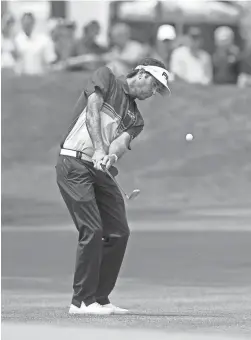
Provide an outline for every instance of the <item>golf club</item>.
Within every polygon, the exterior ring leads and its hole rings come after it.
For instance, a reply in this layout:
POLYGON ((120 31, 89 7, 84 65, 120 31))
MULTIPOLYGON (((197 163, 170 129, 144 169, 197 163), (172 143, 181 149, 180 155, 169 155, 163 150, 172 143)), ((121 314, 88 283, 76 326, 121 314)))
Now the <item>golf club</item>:
POLYGON ((102 169, 107 173, 112 180, 113 180, 120 190, 128 200, 130 200, 134 199, 140 194, 140 190, 138 189, 134 189, 130 195, 126 194, 125 192, 114 177, 105 166, 101 164, 102 169))

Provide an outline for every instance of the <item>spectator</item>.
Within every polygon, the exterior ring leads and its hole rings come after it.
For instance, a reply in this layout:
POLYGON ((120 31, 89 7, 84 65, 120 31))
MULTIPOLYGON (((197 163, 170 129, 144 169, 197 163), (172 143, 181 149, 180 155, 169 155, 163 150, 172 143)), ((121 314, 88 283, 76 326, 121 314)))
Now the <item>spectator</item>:
POLYGON ((245 7, 245 8, 240 25, 240 33, 243 40, 243 50, 241 54, 241 59, 240 74, 238 80, 238 86, 241 87, 250 87, 251 85, 251 2, 246 2, 245 7))
POLYGON ((57 35, 56 45, 55 47, 57 54, 57 59, 60 61, 64 61, 73 56, 74 55, 75 41, 75 34, 76 26, 75 22, 62 19, 59 22, 57 30, 58 30, 57 35))
POLYGON ((72 56, 74 48, 75 32, 76 27, 75 22, 66 20, 62 18, 57 18, 59 19, 51 19, 49 22, 49 28, 50 36, 53 42, 55 53, 57 57, 56 60, 57 62, 66 60, 67 59, 72 56))
POLYGON ((2 19, 1 26, 1 68, 8 69, 14 69, 15 64, 16 52, 15 46, 14 42, 13 29, 15 22, 14 18, 10 15, 9 14, 5 14, 2 19))
POLYGON ((65 65, 68 70, 82 70, 80 69, 89 70, 94 70, 105 63, 101 56, 106 52, 108 52, 108 49, 100 45, 96 41, 97 37, 100 32, 100 26, 98 22, 94 20, 89 23, 83 27, 83 33, 81 38, 75 41, 74 45, 71 52, 71 57, 80 57, 78 58, 74 58, 74 63, 72 66, 69 59, 65 65), (87 56, 89 57, 87 61, 87 56))
POLYGON ((78 40, 76 41, 75 46, 75 56, 78 56, 86 54, 94 54, 99 55, 103 53, 107 52, 107 48, 104 47, 100 45, 96 42, 96 40, 100 32, 100 26, 98 22, 94 20, 89 23, 83 27, 83 32, 82 37, 78 40))
POLYGON ((16 45, 18 58, 16 71, 20 74, 26 74, 31 75, 42 74, 47 71, 48 67, 56 58, 55 52, 52 41, 47 35, 43 34, 39 34, 34 32, 35 23, 35 19, 32 13, 25 13, 21 20, 22 29, 15 38, 15 43, 16 45))
POLYGON ((238 77, 240 72, 240 51, 238 47, 234 43, 234 34, 233 30, 229 27, 225 26, 221 26, 216 29, 214 35, 214 39, 216 48, 213 57, 213 71, 214 83, 219 84, 237 84, 238 77))
POLYGON ((157 32, 157 37, 156 45, 153 52, 153 58, 160 60, 166 65, 167 69, 169 69, 171 55, 174 49, 174 44, 176 37, 176 33, 174 27, 170 25, 164 25, 160 26, 157 32))
POLYGON ((113 46, 110 52, 106 55, 105 59, 108 63, 107 65, 113 72, 117 76, 126 74, 133 68, 137 65, 137 62, 147 56, 148 52, 148 48, 143 46, 142 44, 136 41, 130 39, 130 27, 122 23, 118 23, 120 24, 116 24, 112 27, 111 34, 111 39, 113 46))
POLYGON ((240 74, 238 78, 238 86, 241 87, 250 87, 251 85, 251 43, 247 43, 243 52, 241 60, 240 74))
POLYGON ((61 18, 57 19, 53 18, 54 19, 50 19, 48 23, 48 29, 50 37, 53 43, 54 49, 55 55, 56 53, 56 58, 55 63, 61 60, 61 51, 59 42, 60 38, 60 28, 62 19, 61 18))
POLYGON ((205 50, 201 49, 202 39, 201 32, 198 27, 191 27, 188 32, 188 40, 187 46, 182 46, 173 51, 170 63, 170 67, 171 71, 181 79, 189 83, 201 84, 205 85, 210 83, 212 80, 212 65, 210 56, 205 50))

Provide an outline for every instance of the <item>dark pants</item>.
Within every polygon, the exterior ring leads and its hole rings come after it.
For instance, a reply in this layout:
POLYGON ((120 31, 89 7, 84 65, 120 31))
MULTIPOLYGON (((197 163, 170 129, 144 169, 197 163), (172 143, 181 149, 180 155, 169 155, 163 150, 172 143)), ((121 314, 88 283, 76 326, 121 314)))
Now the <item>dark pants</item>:
MULTIPOLYGON (((67 156, 59 156, 58 162, 56 167, 57 175, 57 182, 61 193, 77 229, 79 233, 73 289, 74 291, 72 302, 76 306, 80 307, 82 301, 87 305, 96 301, 102 304, 110 303, 108 297, 115 285, 123 259, 129 235, 129 230, 127 222, 123 197, 117 187, 107 174, 94 168, 91 162, 84 161, 67 156)), ((111 168, 111 172, 116 171, 116 168, 111 168)))

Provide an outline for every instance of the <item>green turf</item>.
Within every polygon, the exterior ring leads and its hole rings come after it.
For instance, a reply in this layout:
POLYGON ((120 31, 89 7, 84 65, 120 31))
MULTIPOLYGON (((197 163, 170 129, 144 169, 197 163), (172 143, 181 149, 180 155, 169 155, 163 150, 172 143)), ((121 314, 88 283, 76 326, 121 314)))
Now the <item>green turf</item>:
POLYGON ((27 325, 38 324, 49 324, 64 327, 84 327, 105 328, 136 329, 161 330, 168 332, 191 332, 216 333, 234 335, 234 334, 251 335, 251 328, 250 321, 248 316, 250 312, 249 304, 251 300, 251 289, 230 288, 226 289, 212 288, 169 287, 150 285, 140 282, 121 280, 121 283, 113 295, 115 303, 130 309, 132 314, 125 316, 91 317, 85 316, 77 316, 73 317, 68 315, 69 294, 54 294, 35 291, 5 291, 3 295, 3 322, 26 323, 27 325), (153 290, 157 290, 157 295, 153 295, 153 290))
MULTIPOLYGON (((54 325, 67 328, 72 327, 86 331, 89 327, 124 330, 131 329, 160 330, 166 332, 185 332, 225 334, 233 336, 242 334, 250 338, 251 332, 251 292, 250 281, 251 275, 250 249, 251 232, 135 232, 131 234, 125 260, 115 289, 111 295, 112 302, 130 310, 132 314, 125 316, 91 317, 68 316, 67 312, 71 297, 77 233, 69 231, 49 231, 35 229, 25 232, 17 230, 13 232, 6 228, 3 233, 2 260, 2 322, 25 323, 29 327, 36 324, 54 325)), ((36 335, 36 329, 31 328, 30 332, 36 335)))
MULTIPOLYGON (((133 146, 133 150, 127 154, 120 164, 120 182, 129 191, 136 187, 141 188, 141 196, 128 208, 130 212, 137 211, 141 212, 155 210, 180 212, 185 209, 204 207, 220 208, 224 206, 233 208, 249 207, 251 202, 250 152, 251 130, 250 112, 251 102, 250 90, 231 87, 198 87, 175 83, 172 87, 173 97, 165 99, 157 97, 140 104, 145 120, 145 130, 133 146), (187 143, 184 136, 188 132, 193 133, 195 138, 193 142, 187 143)), ((69 223, 69 217, 59 197, 55 181, 55 165, 60 138, 65 132, 72 115, 72 108, 86 81, 86 73, 63 73, 51 75, 45 78, 29 78, 25 77, 15 78, 2 74, 2 81, 2 220, 4 224, 18 224, 69 223)))

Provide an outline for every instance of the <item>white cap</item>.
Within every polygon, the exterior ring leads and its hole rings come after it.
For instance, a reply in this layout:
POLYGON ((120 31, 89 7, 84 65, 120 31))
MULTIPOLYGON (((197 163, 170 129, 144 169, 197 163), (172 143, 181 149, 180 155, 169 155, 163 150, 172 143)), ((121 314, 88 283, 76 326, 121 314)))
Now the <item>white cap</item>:
POLYGON ((226 26, 220 26, 215 30, 214 35, 216 41, 221 41, 230 40, 230 41, 234 39, 234 33, 232 29, 230 27, 226 26))
POLYGON ((145 71, 149 73, 155 78, 168 89, 168 92, 171 93, 170 89, 168 85, 168 81, 170 77, 170 73, 165 69, 158 66, 146 65, 148 66, 143 65, 139 65, 135 68, 138 69, 144 69, 145 71))
POLYGON ((173 26, 169 25, 163 25, 158 28, 157 36, 157 40, 158 40, 162 41, 167 39, 170 40, 174 40, 176 37, 176 32, 173 26))

